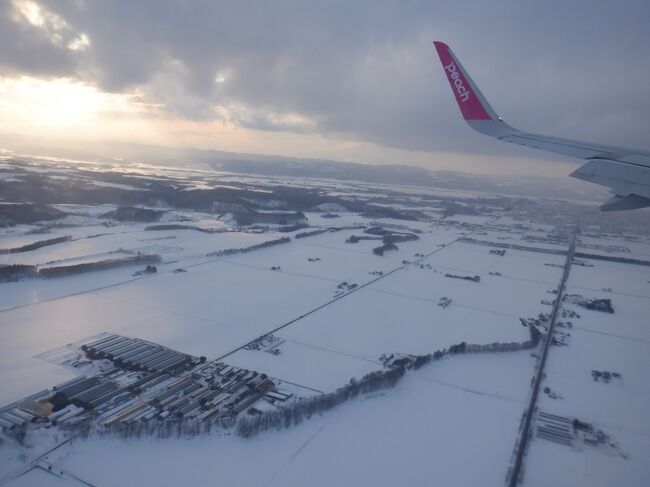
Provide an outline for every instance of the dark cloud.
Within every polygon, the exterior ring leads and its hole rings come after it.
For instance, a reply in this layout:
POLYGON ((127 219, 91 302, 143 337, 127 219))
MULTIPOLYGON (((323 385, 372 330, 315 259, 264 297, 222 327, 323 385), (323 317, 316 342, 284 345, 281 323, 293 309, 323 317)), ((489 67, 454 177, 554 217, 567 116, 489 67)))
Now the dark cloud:
POLYGON ((13 18, 11 9, 3 8, 0 12, 0 73, 19 74, 25 73, 29 74, 53 76, 65 76, 75 71, 77 63, 72 52, 68 49, 63 49, 58 45, 54 44, 47 36, 45 32, 40 31, 25 23, 18 22, 13 18))
POLYGON ((431 43, 434 38, 448 41, 503 118, 523 129, 648 148, 650 98, 647 87, 650 59, 647 53, 650 4, 646 1, 613 2, 600 0, 528 2, 442 1, 337 1, 315 2, 289 1, 180 1, 158 0, 90 2, 79 0, 49 0, 40 2, 45 9, 64 19, 71 31, 87 34, 92 45, 79 53, 50 42, 35 27, 17 22, 7 13, 0 23, 0 65, 4 72, 77 76, 112 92, 140 89, 151 102, 162 103, 176 115, 200 120, 226 117, 235 124, 265 130, 292 130, 358 138, 384 145, 409 149, 504 153, 519 154, 519 149, 506 149, 467 132, 461 122, 431 43))

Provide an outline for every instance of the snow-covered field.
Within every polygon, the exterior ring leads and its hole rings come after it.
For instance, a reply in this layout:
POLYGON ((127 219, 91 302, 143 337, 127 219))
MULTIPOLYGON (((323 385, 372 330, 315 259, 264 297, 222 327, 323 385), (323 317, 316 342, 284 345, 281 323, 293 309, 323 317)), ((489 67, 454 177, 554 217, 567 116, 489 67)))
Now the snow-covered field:
MULTIPOLYGON (((311 228, 282 232, 276 225, 268 228, 237 227, 214 214, 170 209, 157 224, 178 223, 220 232, 206 233, 191 229, 146 231, 147 223, 103 222, 100 215, 116 208, 110 205, 56 205, 59 210, 75 214, 41 234, 33 223, 0 229, 0 250, 69 234, 73 240, 25 252, 0 255, 1 264, 64 265, 141 254, 160 254, 156 274, 134 275, 141 265, 50 279, 29 279, 0 283, 0 406, 74 377, 72 372, 35 357, 43 352, 106 331, 147 340, 187 353, 266 373, 290 385, 304 397, 333 391, 351 380, 382 368, 381 354, 426 354, 461 343, 524 342, 530 334, 519 320, 548 312, 562 274, 563 254, 508 248, 502 256, 480 240, 563 252, 566 226, 506 215, 492 207, 484 213, 441 217, 442 209, 423 196, 472 197, 472 193, 395 188, 400 203, 380 203, 389 208, 426 210, 421 221, 378 217, 334 207, 338 216, 330 219, 324 211, 304 211, 311 228), (346 243, 351 235, 369 237, 363 229, 375 226, 398 232, 417 232, 418 240, 399 242, 382 256, 373 254, 381 239, 346 243), (290 242, 239 254, 207 256, 217 250, 245 248, 287 236, 290 242), (278 353, 244 349, 248 343, 273 332, 278 353), (299 232, 331 227, 339 230, 296 239, 299 232), (480 242, 461 241, 468 236, 480 242)), ((56 444, 54 432, 28 438, 29 448, 21 449, 9 438, 0 443, 0 485, 10 485, 81 485, 75 477, 95 485, 381 485, 434 484, 472 486, 503 485, 529 395, 538 350, 456 355, 408 372, 396 388, 363 396, 293 427, 245 439, 224 433, 190 439, 77 439, 55 450, 35 468, 16 478, 10 475, 56 444), (49 464, 61 473, 59 478, 45 472, 49 464)), ((577 311, 566 346, 551 347, 544 382, 560 399, 541 393, 539 410, 592 422, 612 437, 621 451, 571 448, 534 437, 525 461, 524 485, 645 485, 650 477, 650 439, 648 371, 650 367, 650 267, 589 259, 572 267, 566 293, 613 300, 614 315, 565 304, 564 309, 577 311), (592 370, 609 370, 622 375, 608 384, 592 380, 592 370)), ((647 235, 627 239, 598 238, 593 227, 578 251, 643 259, 650 255, 647 235), (630 247, 626 254, 612 246, 630 247)), ((321 181, 320 191, 346 198, 385 198, 386 185, 321 181)), ((288 181, 234 175, 220 178, 222 187, 239 191, 243 185, 255 185, 256 191, 272 191, 275 184, 311 189, 316 182, 298 178, 288 181)), ((160 178, 177 177, 185 190, 219 186, 208 173, 161 170, 160 178)), ((100 182, 101 188, 135 191, 121 183, 100 182)))
POLYGON ((435 483, 445 479, 445 485, 502 485, 522 409, 524 405, 532 360, 527 353, 516 352, 510 356, 480 356, 444 361, 429 369, 421 369, 385 394, 358 400, 288 430, 274 431, 249 439, 233 436, 200 438, 191 440, 135 441, 97 439, 76 443, 53 457, 82 479, 91 479, 99 485, 204 485, 209 475, 209 484, 220 485, 284 486, 291 485, 407 485, 417 483, 435 483))
MULTIPOLYGON (((559 262, 559 257, 533 254, 527 262, 522 255, 490 256, 486 248, 454 243, 441 248, 456 238, 452 232, 421 233, 421 240, 400 244, 400 250, 381 257, 372 254, 373 241, 345 244, 345 239, 356 231, 327 233, 248 254, 206 259, 187 266, 187 272, 177 273, 170 268, 183 267, 181 261, 164 267, 156 275, 132 279, 127 269, 97 273, 106 280, 105 288, 83 293, 83 284, 93 281, 89 274, 55 280, 21 281, 2 285, 15 294, 5 307, 25 305, 2 313, 4 344, 0 360, 7 365, 0 381, 3 402, 20 398, 30 391, 51 386, 51 378, 42 373, 39 361, 29 358, 50 348, 104 331, 133 335, 190 353, 218 358, 255 338, 334 299, 338 284, 344 281, 361 285, 377 279, 369 273, 379 271, 387 273, 402 266, 402 259, 412 259, 415 253, 436 252, 421 262, 433 268, 410 265, 298 321, 278 335, 292 341, 294 347, 316 347, 362 357, 377 363, 380 353, 427 353, 464 341, 487 344, 493 341, 521 341, 527 338, 527 330, 519 324, 519 317, 529 317, 545 310, 538 302, 554 287, 553 275, 559 280, 559 268, 543 266, 547 260, 559 262), (445 278, 443 272, 482 273, 482 283, 445 278), (522 260, 539 278, 530 281, 517 277, 523 275, 522 260), (47 301, 64 293, 60 289, 69 282, 78 294, 47 301), (438 306, 440 296, 452 298, 452 305, 445 309, 438 306), (39 363, 37 372, 26 377, 27 363, 39 363), (491 276, 486 273, 491 267, 503 271, 503 276, 491 276), (35 336, 29 330, 48 330, 35 336), (321 261, 309 262, 309 257, 319 257, 321 261), (270 267, 279 265, 280 271, 272 271, 270 267)), ((323 374, 321 365, 305 386, 333 389, 353 376, 368 372, 368 362, 323 374)), ((307 372, 290 360, 288 374, 275 374, 272 363, 268 373, 299 382, 294 374, 307 372)), ((215 240, 230 239, 238 234, 207 235, 215 240)), ((201 238, 205 234, 190 232, 186 239, 201 238)), ((222 244, 245 246, 248 242, 222 244)), ((279 362, 285 357, 267 356, 279 362)))
POLYGON ((526 485, 582 485, 586 482, 592 486, 626 485, 635 486, 647 485, 650 473, 647 460, 650 456, 650 422, 647 417, 650 404, 650 387, 648 377, 650 366, 650 329, 648 315, 650 308, 650 285, 647 281, 650 273, 639 266, 587 260, 593 267, 573 266, 568 284, 567 293, 578 293, 590 298, 606 297, 611 299, 616 313, 612 314, 589 310, 573 305, 563 305, 579 313, 581 317, 573 320, 569 346, 551 348, 546 378, 543 384, 562 396, 558 400, 542 394, 539 406, 541 410, 554 414, 578 418, 603 430, 617 445, 617 450, 613 451, 602 447, 583 446, 579 448, 572 448, 537 438, 532 442, 526 469, 526 485), (607 383, 593 380, 592 370, 620 373, 620 379, 614 378, 607 383), (613 292, 603 292, 601 288, 610 288, 613 292))

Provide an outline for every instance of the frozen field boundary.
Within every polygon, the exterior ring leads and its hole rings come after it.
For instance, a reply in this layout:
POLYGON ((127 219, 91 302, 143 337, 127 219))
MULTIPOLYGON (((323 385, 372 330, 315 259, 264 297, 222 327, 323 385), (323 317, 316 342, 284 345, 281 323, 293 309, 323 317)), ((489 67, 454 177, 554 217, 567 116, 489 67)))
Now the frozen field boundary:
POLYGON ((460 240, 460 237, 443 246, 437 248, 414 261, 403 264, 365 283, 361 284, 355 288, 328 301, 307 312, 280 325, 273 329, 238 347, 214 359, 219 361, 241 350, 264 337, 277 332, 292 325, 301 320, 335 303, 336 302, 372 285, 373 284, 409 266, 416 264, 442 250, 452 245, 460 240))

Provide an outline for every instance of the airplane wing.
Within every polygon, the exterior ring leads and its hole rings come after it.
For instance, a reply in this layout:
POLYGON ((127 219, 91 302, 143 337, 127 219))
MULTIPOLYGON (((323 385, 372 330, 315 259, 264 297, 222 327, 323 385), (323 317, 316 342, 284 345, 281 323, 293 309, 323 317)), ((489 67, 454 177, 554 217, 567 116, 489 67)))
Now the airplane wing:
POLYGON ((449 47, 444 43, 436 41, 434 43, 453 93, 465 121, 475 130, 503 141, 586 160, 589 161, 577 169, 570 176, 608 187, 616 195, 600 207, 602 211, 612 211, 646 207, 650 205, 650 152, 584 142, 524 132, 514 128, 503 121, 489 104, 449 47))

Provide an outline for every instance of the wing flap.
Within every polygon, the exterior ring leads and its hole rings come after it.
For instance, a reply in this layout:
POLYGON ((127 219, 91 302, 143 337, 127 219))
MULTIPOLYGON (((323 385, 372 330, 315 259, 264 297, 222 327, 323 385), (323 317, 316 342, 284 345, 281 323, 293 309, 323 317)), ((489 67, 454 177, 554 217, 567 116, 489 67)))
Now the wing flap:
POLYGON ((603 212, 619 211, 643 208, 650 206, 650 199, 641 197, 636 195, 622 196, 616 195, 599 207, 603 212))
POLYGON ((650 154, 639 151, 637 152, 622 148, 588 143, 549 136, 519 132, 513 135, 507 135, 499 138, 502 140, 515 144, 577 158, 584 159, 604 159, 617 161, 623 163, 650 167, 650 154))
POLYGON ((636 195, 646 198, 650 198, 650 169, 645 167, 626 164, 615 161, 597 159, 588 162, 569 175, 572 177, 594 183, 603 185, 610 188, 616 194, 622 196, 636 195))

